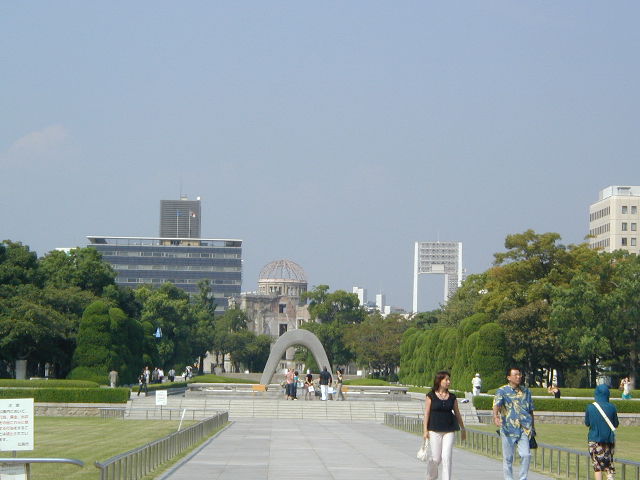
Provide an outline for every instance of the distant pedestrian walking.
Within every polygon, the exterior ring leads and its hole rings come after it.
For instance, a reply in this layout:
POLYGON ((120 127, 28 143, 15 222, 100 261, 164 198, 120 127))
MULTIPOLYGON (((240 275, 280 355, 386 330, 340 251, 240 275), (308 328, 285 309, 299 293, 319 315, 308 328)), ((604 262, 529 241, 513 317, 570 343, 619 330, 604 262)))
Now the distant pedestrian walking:
POLYGON ((481 373, 476 373, 472 380, 472 392, 473 396, 477 396, 480 395, 482 386, 482 380, 480 374, 481 373))
POLYGON ((340 369, 337 369, 336 392, 336 401, 345 401, 345 398, 343 392, 343 369, 339 368, 340 369))
POLYGON ((313 383, 313 377, 311 373, 308 373, 305 378, 304 387, 305 391, 305 395, 304 399, 307 400, 313 400, 315 396, 315 389, 313 383))
POLYGON ((331 375, 328 371, 326 366, 324 366, 322 371, 319 376, 320 378, 321 400, 325 402, 328 398, 327 396, 328 394, 328 389, 331 384, 333 379, 331 375))
POLYGON ((597 386, 594 393, 595 402, 587 406, 585 414, 585 425, 589 426, 588 439, 588 447, 596 480, 602 480, 602 472, 606 472, 607 476, 607 480, 613 480, 615 472, 614 462, 615 436, 615 431, 619 424, 616 407, 609 402, 610 392, 607 385, 602 384, 597 386))
POLYGON ((631 392, 631 388, 632 386, 629 377, 626 377, 621 380, 620 384, 620 388, 623 392, 622 395, 622 399, 631 399, 632 397, 631 392))
POLYGON ((293 384, 292 382, 291 389, 291 394, 292 400, 298 400, 297 397, 297 390, 299 379, 299 373, 298 371, 294 371, 293 384))
POLYGON ((517 447, 521 462, 519 480, 527 480, 531 454, 530 449, 530 438, 535 435, 534 424, 534 404, 529 389, 521 385, 522 375, 519 368, 512 367, 507 370, 507 377, 508 383, 497 390, 493 403, 493 415, 496 426, 500 427, 500 436, 502 441, 504 480, 514 480, 512 472, 515 448, 517 447))
POLYGON ((438 480, 438 468, 442 463, 442 480, 452 480, 452 454, 456 430, 461 430, 461 439, 466 440, 466 433, 455 394, 449 392, 451 381, 449 372, 441 371, 436 374, 432 388, 425 398, 425 411, 423 419, 423 437, 430 442, 430 449, 431 453, 427 463, 427 480, 438 480))
POLYGON ((148 393, 149 373, 149 371, 147 367, 146 369, 142 371, 138 378, 139 388, 137 393, 138 397, 143 390, 144 390, 145 394, 148 393))
POLYGON ((557 385, 553 384, 548 387, 548 393, 553 394, 554 398, 559 399, 561 398, 561 392, 557 385))

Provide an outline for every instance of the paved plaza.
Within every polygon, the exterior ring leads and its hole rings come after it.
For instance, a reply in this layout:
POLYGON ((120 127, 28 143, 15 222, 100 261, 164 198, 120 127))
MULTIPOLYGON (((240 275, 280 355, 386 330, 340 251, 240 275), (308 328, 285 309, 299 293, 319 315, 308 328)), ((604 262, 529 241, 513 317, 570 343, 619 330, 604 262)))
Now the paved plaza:
MULTIPOLYGON (((247 480, 304 479, 369 480, 384 479, 423 480, 426 472, 425 464, 417 460, 415 456, 420 440, 416 435, 405 433, 377 423, 342 422, 333 420, 265 419, 241 419, 236 421, 194 453, 160 478, 166 480, 218 479, 247 480)), ((458 480, 502 480, 501 462, 461 450, 455 449, 453 460, 453 479, 458 480)), ((550 477, 530 473, 529 480, 550 480, 550 477)))

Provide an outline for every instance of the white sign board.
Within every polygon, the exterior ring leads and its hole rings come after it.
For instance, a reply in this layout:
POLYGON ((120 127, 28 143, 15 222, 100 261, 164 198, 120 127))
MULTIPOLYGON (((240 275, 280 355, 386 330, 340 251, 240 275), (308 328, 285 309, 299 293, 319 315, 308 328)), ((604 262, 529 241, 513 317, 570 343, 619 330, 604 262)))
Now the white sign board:
POLYGON ((0 451, 25 451, 34 449, 34 402, 32 397, 27 399, 4 399, 0 400, 0 451))
POLYGON ((167 390, 157 390, 156 393, 155 398, 156 402, 156 406, 166 406, 168 401, 168 394, 167 390))

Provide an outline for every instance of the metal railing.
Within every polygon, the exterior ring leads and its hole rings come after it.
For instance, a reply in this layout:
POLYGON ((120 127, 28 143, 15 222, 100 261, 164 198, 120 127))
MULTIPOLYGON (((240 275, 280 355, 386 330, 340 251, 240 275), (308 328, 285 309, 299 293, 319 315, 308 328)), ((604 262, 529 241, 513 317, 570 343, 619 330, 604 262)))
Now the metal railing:
MULTIPOLYGON (((531 450, 531 466, 537 470, 561 478, 568 478, 589 480, 592 475, 592 468, 590 456, 587 452, 555 446, 538 442, 538 449, 531 450)), ((463 443, 458 432, 456 432, 456 444, 460 447, 478 452, 485 455, 502 458, 502 441, 497 433, 482 431, 466 428, 467 438, 463 443)), ((423 428, 422 416, 411 416, 395 413, 385 413, 385 424, 394 428, 422 436, 423 428)), ((622 480, 640 480, 640 463, 623 459, 616 459, 615 464, 618 477, 622 480)))
POLYGON ((123 418, 135 420, 178 420, 182 418, 193 421, 205 419, 215 415, 220 412, 220 408, 225 408, 218 405, 217 408, 196 408, 191 406, 182 408, 167 407, 163 406, 143 407, 129 407, 123 414, 123 418))
POLYGON ((201 421, 196 424, 157 440, 132 450, 113 457, 103 462, 95 462, 95 466, 100 470, 100 480, 137 480, 151 472, 163 463, 169 460, 200 441, 228 422, 228 412, 220 412, 216 415, 201 421))

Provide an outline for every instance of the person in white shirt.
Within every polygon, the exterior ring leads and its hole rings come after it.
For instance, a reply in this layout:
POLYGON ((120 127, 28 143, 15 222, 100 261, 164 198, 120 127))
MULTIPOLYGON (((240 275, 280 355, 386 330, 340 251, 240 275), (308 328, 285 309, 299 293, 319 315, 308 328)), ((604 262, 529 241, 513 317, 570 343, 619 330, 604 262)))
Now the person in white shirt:
POLYGON ((480 394, 482 386, 482 380, 479 373, 476 373, 472 380, 472 385, 473 389, 472 391, 474 396, 476 396, 480 394))

